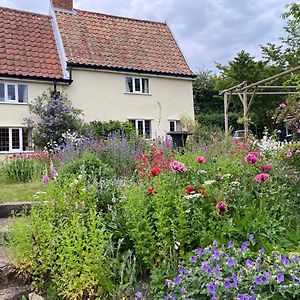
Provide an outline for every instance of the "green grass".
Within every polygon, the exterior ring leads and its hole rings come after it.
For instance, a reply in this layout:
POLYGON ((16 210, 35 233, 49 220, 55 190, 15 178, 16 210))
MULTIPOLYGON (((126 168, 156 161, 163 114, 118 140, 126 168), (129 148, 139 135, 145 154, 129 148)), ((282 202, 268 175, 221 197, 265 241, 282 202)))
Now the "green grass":
POLYGON ((30 183, 26 183, 8 184, 0 183, 0 203, 3 202, 8 202, 29 201, 35 201, 39 200, 34 197, 34 196, 36 192, 41 192, 45 191, 45 187, 43 186, 42 186, 41 182, 28 182, 30 183))

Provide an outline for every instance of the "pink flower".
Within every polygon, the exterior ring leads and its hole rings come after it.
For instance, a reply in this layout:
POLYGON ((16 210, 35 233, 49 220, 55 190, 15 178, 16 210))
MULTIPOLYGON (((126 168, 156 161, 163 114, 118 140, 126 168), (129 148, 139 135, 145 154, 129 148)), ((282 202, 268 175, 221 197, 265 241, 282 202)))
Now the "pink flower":
POLYGON ((267 182, 269 179, 269 175, 265 173, 261 173, 257 175, 254 177, 255 182, 260 183, 267 182))
POLYGON ((49 176, 47 175, 43 175, 42 180, 41 181, 43 185, 47 185, 49 182, 49 176))
POLYGON ((284 109, 288 106, 284 103, 281 103, 279 106, 279 109, 284 109))
POLYGON ((199 164, 203 164, 207 162, 206 161, 205 157, 202 156, 198 156, 196 159, 196 160, 199 164))
POLYGON ((256 164, 257 160, 258 162, 258 157, 257 153, 252 152, 250 153, 244 157, 244 161, 248 163, 253 165, 256 164))
POLYGON ((268 173, 272 168, 272 164, 268 164, 270 165, 264 165, 259 168, 265 173, 268 173))
POLYGON ((184 164, 180 162, 176 161, 174 161, 173 163, 172 161, 171 167, 172 171, 176 173, 181 173, 186 171, 186 168, 184 164))
POLYGON ((219 201, 216 205, 216 207, 221 215, 223 215, 228 211, 228 207, 225 201, 223 200, 219 201))
POLYGON ((53 178, 57 176, 57 172, 52 162, 50 164, 50 176, 53 178))
POLYGON ((291 150, 289 149, 287 154, 286 155, 287 158, 289 158, 293 156, 293 154, 291 150))

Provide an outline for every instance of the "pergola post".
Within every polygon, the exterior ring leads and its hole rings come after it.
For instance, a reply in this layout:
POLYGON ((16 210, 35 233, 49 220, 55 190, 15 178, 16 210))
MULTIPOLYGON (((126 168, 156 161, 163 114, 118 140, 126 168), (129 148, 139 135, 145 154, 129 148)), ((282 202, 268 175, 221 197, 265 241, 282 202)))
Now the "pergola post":
POLYGON ((248 135, 249 130, 248 115, 248 99, 247 87, 243 92, 243 97, 242 95, 243 102, 242 100, 243 105, 243 109, 244 125, 245 137, 249 136, 248 135))
POLYGON ((224 113, 225 129, 225 136, 228 136, 229 132, 228 115, 228 105, 229 107, 228 98, 228 93, 224 93, 224 113))

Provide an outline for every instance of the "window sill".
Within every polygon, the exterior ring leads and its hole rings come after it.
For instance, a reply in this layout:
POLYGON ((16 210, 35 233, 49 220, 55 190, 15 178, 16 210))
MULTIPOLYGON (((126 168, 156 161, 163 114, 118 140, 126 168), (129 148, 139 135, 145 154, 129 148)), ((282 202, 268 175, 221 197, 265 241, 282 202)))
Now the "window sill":
POLYGON ((11 102, 0 102, 0 105, 6 105, 4 104, 11 105, 25 105, 25 106, 29 105, 28 101, 27 103, 11 102))
POLYGON ((129 95, 133 95, 148 96, 152 96, 152 94, 148 93, 138 93, 134 92, 136 93, 132 92, 133 93, 129 92, 124 92, 124 94, 129 95))
POLYGON ((36 152, 32 150, 27 150, 29 151, 15 151, 17 152, 11 151, 0 151, 0 155, 3 154, 7 154, 11 155, 18 154, 30 154, 36 152))

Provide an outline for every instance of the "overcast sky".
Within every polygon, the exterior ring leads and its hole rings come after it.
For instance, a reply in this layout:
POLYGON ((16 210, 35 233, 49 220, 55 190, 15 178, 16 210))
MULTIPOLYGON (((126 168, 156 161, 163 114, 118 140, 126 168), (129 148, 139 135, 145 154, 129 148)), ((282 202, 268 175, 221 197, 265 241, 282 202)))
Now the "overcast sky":
MULTIPOLYGON (((279 16, 284 12, 286 4, 293 2, 292 0, 74 0, 75 8, 122 16, 167 22, 176 38, 189 64, 194 71, 203 70, 215 70, 215 62, 225 63, 233 58, 237 52, 243 49, 249 52, 254 56, 259 57, 260 51, 259 45, 269 42, 278 42, 278 38, 284 34, 283 27, 285 23, 279 16)), ((0 6, 43 13, 48 14, 49 0, 0 0, 0 6)))

